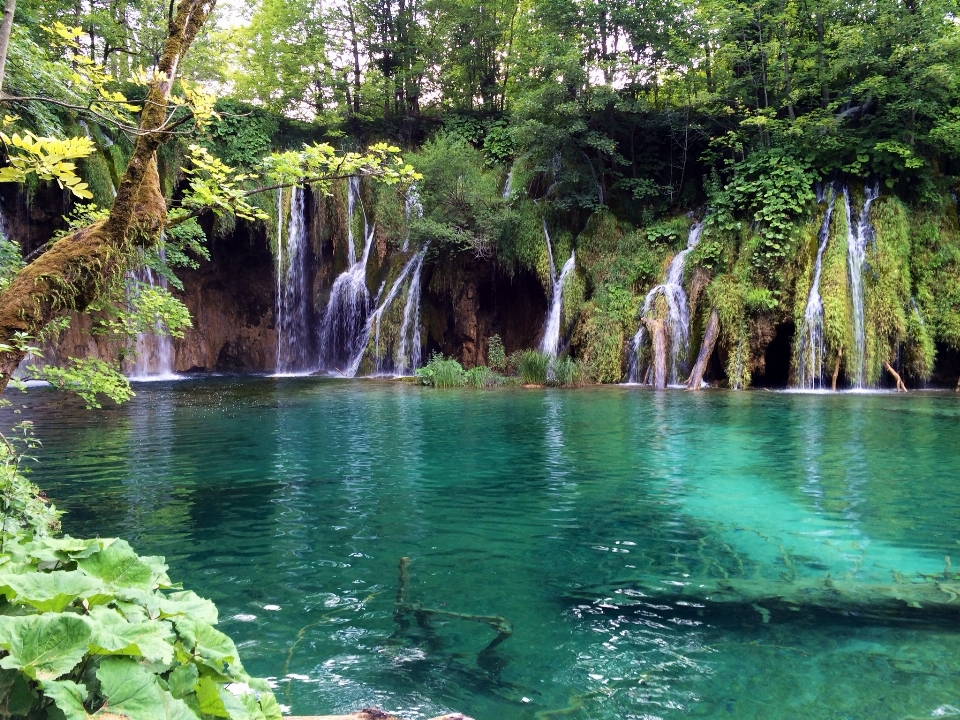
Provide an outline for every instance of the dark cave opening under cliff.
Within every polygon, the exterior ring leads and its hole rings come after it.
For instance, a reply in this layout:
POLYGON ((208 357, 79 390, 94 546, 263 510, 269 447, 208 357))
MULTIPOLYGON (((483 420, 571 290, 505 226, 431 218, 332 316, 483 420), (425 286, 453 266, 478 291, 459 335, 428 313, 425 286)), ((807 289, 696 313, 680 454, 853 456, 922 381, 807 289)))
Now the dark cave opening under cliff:
POLYGON ((786 388, 789 383, 795 331, 795 324, 791 322, 776 324, 774 337, 764 350, 764 357, 763 372, 755 372, 752 381, 753 386, 761 388, 776 389, 786 388))

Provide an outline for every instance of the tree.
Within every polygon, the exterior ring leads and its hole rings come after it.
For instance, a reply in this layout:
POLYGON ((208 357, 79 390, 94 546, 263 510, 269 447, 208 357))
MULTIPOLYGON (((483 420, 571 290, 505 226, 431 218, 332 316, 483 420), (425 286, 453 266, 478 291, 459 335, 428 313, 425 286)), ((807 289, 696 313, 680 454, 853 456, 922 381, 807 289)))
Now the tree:
POLYGON ((258 213, 246 200, 254 193, 299 183, 327 184, 334 179, 366 174, 391 183, 414 179, 415 173, 396 156, 399 149, 381 144, 364 153, 337 154, 330 145, 315 145, 277 155, 265 161, 265 179, 273 182, 261 188, 245 189, 240 186, 253 178, 250 174, 237 172, 198 146, 191 146, 193 167, 190 191, 177 212, 168 216, 157 169, 157 150, 191 119, 202 123, 212 115, 212 102, 185 86, 190 112, 173 93, 180 65, 214 7, 216 0, 181 0, 170 17, 160 60, 148 81, 131 156, 117 188, 115 199, 107 215, 62 237, 16 275, 0 293, 0 391, 4 388, 29 349, 26 339, 33 338, 58 317, 72 311, 84 311, 102 298, 112 283, 126 272, 137 253, 157 247, 165 228, 177 226, 209 209, 219 213, 228 212, 253 219, 258 213))

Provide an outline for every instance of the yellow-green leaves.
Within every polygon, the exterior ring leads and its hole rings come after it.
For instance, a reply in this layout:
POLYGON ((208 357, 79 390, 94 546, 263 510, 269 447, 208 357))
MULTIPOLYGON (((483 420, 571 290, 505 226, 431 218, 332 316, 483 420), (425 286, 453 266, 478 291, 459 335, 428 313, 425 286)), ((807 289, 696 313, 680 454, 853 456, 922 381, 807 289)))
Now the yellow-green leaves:
POLYGON ((183 171, 191 176, 190 187, 183 200, 183 207, 194 210, 209 209, 218 215, 229 213, 248 220, 265 219, 263 211, 249 203, 242 184, 255 176, 237 171, 214 156, 204 147, 192 143, 189 148, 191 166, 185 167, 183 171))
POLYGON ((24 134, 0 132, 0 138, 6 149, 10 165, 0 168, 0 182, 24 182, 32 173, 42 180, 56 180, 61 187, 69 190, 79 198, 89 199, 93 197, 87 186, 76 173, 76 165, 72 160, 88 157, 94 150, 94 144, 89 138, 77 137, 62 139, 37 136, 27 130, 24 134))

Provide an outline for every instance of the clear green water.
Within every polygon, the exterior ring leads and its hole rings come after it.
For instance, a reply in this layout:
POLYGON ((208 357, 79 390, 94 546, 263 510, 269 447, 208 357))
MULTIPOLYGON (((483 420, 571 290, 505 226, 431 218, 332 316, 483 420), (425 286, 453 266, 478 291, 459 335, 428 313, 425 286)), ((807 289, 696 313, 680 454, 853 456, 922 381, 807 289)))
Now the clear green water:
POLYGON ((224 378, 140 386, 130 405, 90 412, 48 390, 31 390, 25 402, 43 443, 33 477, 67 512, 64 529, 75 535, 121 535, 142 553, 166 555, 174 578, 218 602, 223 628, 239 642, 249 672, 278 679, 277 695, 298 714, 338 712, 374 705, 417 719, 456 709, 483 720, 720 717, 751 718, 905 718, 960 714, 960 608, 897 608, 873 589, 944 571, 945 556, 960 555, 960 406, 955 395, 838 396, 755 393, 661 393, 625 388, 587 390, 437 391, 394 383, 224 378), (410 557, 409 599, 434 609, 505 617, 516 628, 511 638, 482 653, 496 633, 484 624, 438 615, 422 626, 410 615, 395 617, 399 558, 410 557), (811 589, 827 577, 865 592, 855 603, 811 589), (719 582, 747 589, 714 596, 719 582))

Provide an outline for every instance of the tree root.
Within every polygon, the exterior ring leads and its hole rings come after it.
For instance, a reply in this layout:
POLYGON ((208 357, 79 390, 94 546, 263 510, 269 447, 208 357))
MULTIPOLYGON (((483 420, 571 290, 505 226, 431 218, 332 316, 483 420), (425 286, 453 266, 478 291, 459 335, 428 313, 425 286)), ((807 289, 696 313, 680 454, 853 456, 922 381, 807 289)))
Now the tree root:
POLYGON ((699 390, 703 380, 709 360, 713 353, 720 329, 720 323, 718 314, 715 310, 711 310, 696 363, 687 382, 687 388, 693 390, 699 390))
POLYGON ((666 333, 663 320, 645 319, 644 322, 650 335, 652 343, 652 386, 657 389, 665 389, 667 382, 666 353, 666 333))
POLYGON ((843 351, 842 345, 838 350, 834 370, 832 376, 832 391, 836 391, 838 379, 841 363, 843 351))
POLYGON ((478 663, 482 668, 485 660, 497 646, 512 636, 514 630, 511 622, 501 616, 477 615, 424 607, 421 603, 408 601, 409 569, 409 558, 403 556, 398 563, 399 571, 397 599, 394 615, 394 620, 403 630, 410 626, 406 618, 406 614, 413 614, 419 626, 429 628, 429 618, 436 616, 481 623, 487 625, 497 632, 497 636, 478 653, 478 663))
POLYGON ((906 393, 908 391, 900 376, 887 361, 883 361, 884 368, 892 375, 896 382, 896 388, 898 393, 901 392, 906 393))

